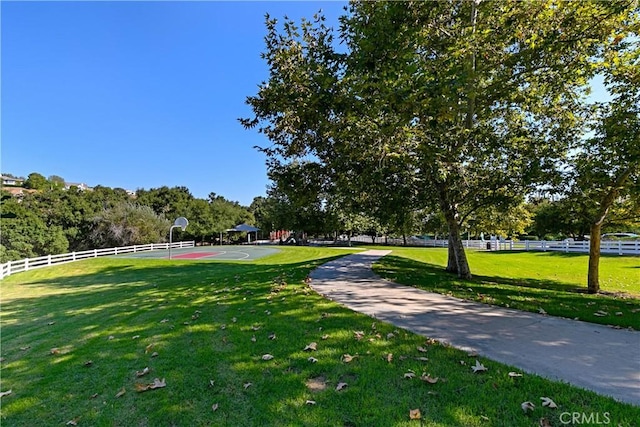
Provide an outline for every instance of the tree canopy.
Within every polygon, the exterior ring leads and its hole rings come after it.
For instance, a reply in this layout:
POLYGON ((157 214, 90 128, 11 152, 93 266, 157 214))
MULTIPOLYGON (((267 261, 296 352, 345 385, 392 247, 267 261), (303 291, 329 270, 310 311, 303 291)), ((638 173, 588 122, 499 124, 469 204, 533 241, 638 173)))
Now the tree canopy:
MULTIPOLYGON (((459 0, 451 2, 351 2, 337 32, 326 26, 322 15, 296 23, 286 18, 280 27, 275 19, 267 17, 264 58, 270 71, 268 80, 260 84, 257 94, 246 98, 254 117, 241 119, 241 124, 265 134, 273 145, 263 148, 270 172, 303 182, 317 182, 321 187, 314 192, 321 205, 339 211, 337 217, 347 218, 366 213, 382 226, 400 229, 411 221, 411 211, 440 211, 449 231, 449 261, 447 269, 463 277, 471 276, 461 239, 462 225, 472 215, 513 209, 534 187, 559 181, 558 166, 564 162, 575 138, 584 133, 584 101, 589 79, 593 76, 607 46, 618 36, 618 29, 636 7, 634 1, 590 2, 545 1, 525 2, 519 1, 487 2, 459 0), (347 49, 335 47, 338 38, 347 49)), ((289 199, 309 207, 308 193, 289 199)), ((287 193, 286 185, 276 191, 287 193)))

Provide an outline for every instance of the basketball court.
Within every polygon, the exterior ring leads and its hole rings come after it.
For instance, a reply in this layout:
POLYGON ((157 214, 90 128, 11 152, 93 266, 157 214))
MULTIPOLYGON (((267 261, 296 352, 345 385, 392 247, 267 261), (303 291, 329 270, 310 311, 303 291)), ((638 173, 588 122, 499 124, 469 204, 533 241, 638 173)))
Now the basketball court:
MULTIPOLYGON (((200 246, 202 247, 182 248, 177 248, 171 249, 171 260, 206 260, 235 261, 252 261, 278 252, 278 249, 272 247, 258 246, 200 246)), ((122 258, 169 259, 169 249, 122 254, 116 256, 122 258)))

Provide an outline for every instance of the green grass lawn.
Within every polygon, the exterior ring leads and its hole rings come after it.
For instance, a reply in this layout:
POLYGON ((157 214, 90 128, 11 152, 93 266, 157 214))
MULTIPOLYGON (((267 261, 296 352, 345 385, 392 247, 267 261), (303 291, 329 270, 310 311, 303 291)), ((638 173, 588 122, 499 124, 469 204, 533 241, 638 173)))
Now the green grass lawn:
POLYGON ((1 398, 0 424, 8 426, 40 426, 65 425, 72 420, 79 426, 530 426, 545 418, 553 425, 560 425, 561 412, 608 413, 612 425, 635 426, 640 418, 640 408, 532 375, 509 377, 516 369, 481 358, 488 372, 472 373, 475 357, 353 312, 315 294, 304 281, 310 271, 318 265, 348 252, 336 249, 283 248, 280 253, 251 263, 122 259, 94 259, 17 274, 3 280, 1 287, 1 392, 13 391, 1 398), (153 384, 156 377, 167 386, 136 393, 136 388, 153 384), (525 414, 519 405, 527 400, 536 404, 535 411, 525 414), (542 407, 540 397, 551 397, 560 408, 542 407), (410 420, 409 410, 420 409, 422 421, 410 420), (439 379, 433 385, 418 378, 424 373, 439 379), (316 350, 304 350, 310 343, 316 343, 316 350), (347 364, 343 355, 357 356, 347 364))
POLYGON ((534 312, 543 311, 551 315, 640 330, 640 257, 605 256, 601 258, 600 269, 601 294, 591 295, 585 293, 588 256, 580 254, 568 254, 552 252, 489 252, 468 250, 467 255, 474 278, 470 280, 460 280, 454 275, 444 272, 447 260, 447 249, 435 248, 393 248, 392 255, 382 258, 373 268, 379 275, 400 283, 439 293, 475 301, 534 312))

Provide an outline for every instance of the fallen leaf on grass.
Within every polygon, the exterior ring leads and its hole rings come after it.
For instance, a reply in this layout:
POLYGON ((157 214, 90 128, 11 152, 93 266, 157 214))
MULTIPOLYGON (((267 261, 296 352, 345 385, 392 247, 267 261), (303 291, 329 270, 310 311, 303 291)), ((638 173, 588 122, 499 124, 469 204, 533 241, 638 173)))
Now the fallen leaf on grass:
POLYGON ((426 361, 430 360, 426 357, 416 357, 415 360, 422 361, 426 362, 426 361))
POLYGON ((250 382, 243 384, 244 389, 247 389, 253 385, 251 382, 250 382))
POLYGON ((419 352, 423 352, 423 353, 427 352, 427 349, 421 346, 418 346, 417 349, 419 352))
POLYGON ((112 335, 111 334, 108 338, 108 340, 113 340, 115 337, 112 335))
POLYGON ((315 342, 311 342, 311 343, 306 346, 305 345, 304 351, 316 351, 317 349, 317 343, 315 342))
POLYGON ((477 357, 479 355, 478 352, 474 351, 469 351, 467 354, 468 357, 477 357))
POLYGON ((97 393, 95 393, 91 395, 90 398, 93 399, 97 398, 99 394, 97 393))
POLYGON ((75 420, 69 420, 66 424, 66 425, 77 426, 77 421, 75 420))
POLYGON ((598 317, 604 317, 608 315, 608 312, 607 312, 600 310, 594 313, 594 315, 598 317))
POLYGON ((360 340, 364 337, 364 332, 362 331, 354 331, 354 338, 359 341, 360 340))
POLYGON ((321 339, 323 340, 327 340, 329 337, 329 335, 327 334, 323 334, 325 335, 322 335, 321 339))
POLYGON ((93 362, 92 360, 87 360, 89 361, 84 362, 83 366, 88 367, 92 366, 93 362))
POLYGON ((136 384, 136 391, 140 393, 145 391, 157 389, 166 387, 166 383, 164 378, 161 380, 157 378, 155 378, 153 383, 145 384, 136 384))
POLYGON ((510 372, 509 371, 508 376, 512 378, 519 377, 523 377, 523 374, 514 372, 510 372))
POLYGON ((342 361, 346 363, 350 363, 351 361, 357 357, 357 354, 356 356, 352 356, 348 354, 344 354, 342 357, 342 361))
POLYGON ((251 341, 255 343, 257 340, 254 334, 251 339, 251 341))
POLYGON ((305 404, 310 405, 316 405, 316 401, 310 400, 306 400, 305 404))
POLYGON ((387 339, 390 339, 395 337, 396 336, 392 333, 388 333, 386 336, 387 339))
POLYGON ((489 370, 484 366, 484 365, 479 362, 479 360, 476 360, 476 362, 475 366, 472 366, 472 369, 474 373, 476 373, 489 370))
POLYGON ((405 373, 403 377, 409 379, 415 378, 415 376, 416 376, 414 372, 409 372, 405 373))
POLYGON ((46 324, 50 326, 55 324, 57 322, 54 321, 50 321, 52 322, 49 322, 46 324))
POLYGON ((348 384, 343 382, 339 382, 336 387, 336 391, 340 391, 347 387, 348 385, 348 384))
POLYGON ((312 363, 315 363, 319 360, 313 357, 309 357, 307 360, 312 363))
POLYGON ((0 392, 0 398, 12 394, 12 389, 2 392, 0 392))
POLYGON ((269 354, 265 354, 262 356, 262 360, 269 361, 267 360, 271 360, 275 357, 273 355, 269 354))
POLYGON ((277 338, 276 334, 274 333, 270 333, 268 337, 268 339, 272 340, 276 340, 277 338))
POLYGON ((140 335, 136 335, 131 338, 133 339, 136 340, 134 339, 139 339, 140 337, 140 335))
POLYGON ((548 407, 552 409, 557 409, 557 406, 553 400, 547 397, 543 397, 539 398, 542 400, 542 406, 544 406, 548 407))
POLYGON ((253 326, 250 328, 254 331, 256 331, 260 329, 262 327, 258 326, 253 326))
POLYGON ((393 354, 391 353, 389 353, 383 356, 385 360, 389 363, 391 363, 393 360, 393 354))
POLYGON ((169 322, 169 319, 165 319, 167 318, 163 319, 158 323, 164 323, 169 322))
POLYGON ((57 348, 53 348, 50 350, 50 354, 53 355, 55 355, 60 353, 60 350, 57 348))
POLYGON ((527 413, 527 411, 532 411, 535 409, 535 405, 531 402, 530 401, 526 401, 522 403, 521 402, 521 407, 524 412, 527 413))
POLYGON ((538 308, 538 313, 542 314, 544 315, 548 313, 542 308, 538 308))
POLYGON ((220 404, 216 403, 212 405, 212 411, 214 411, 214 412, 218 409, 219 405, 220 404))
POLYGON ((434 384, 438 382, 439 378, 437 377, 431 377, 430 374, 427 374, 423 373, 420 378, 421 380, 430 384, 434 384))
POLYGON ((152 343, 148 345, 145 348, 145 354, 149 353, 153 348, 154 347, 154 343, 152 343))
POLYGON ((151 355, 152 358, 157 357, 159 354, 157 352, 153 352, 151 355))
POLYGON ((411 420, 416 420, 421 419, 421 414, 419 409, 411 409, 409 412, 409 416, 411 420))
POLYGON ((141 371, 136 371, 136 375, 137 377, 141 377, 149 373, 150 371, 148 367, 146 367, 141 371))
POLYGON ((124 387, 114 396, 117 398, 121 397, 122 396, 126 393, 126 389, 124 387))
POLYGON ((539 421, 539 427, 552 427, 552 426, 550 422, 547 418, 541 418, 539 421))

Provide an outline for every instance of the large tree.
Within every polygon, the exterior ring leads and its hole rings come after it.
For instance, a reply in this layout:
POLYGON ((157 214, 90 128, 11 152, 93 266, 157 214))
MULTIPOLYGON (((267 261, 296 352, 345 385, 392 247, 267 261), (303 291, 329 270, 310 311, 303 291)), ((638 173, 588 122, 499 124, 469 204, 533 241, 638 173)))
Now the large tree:
POLYGON ((156 214, 151 207, 139 205, 134 203, 123 203, 104 210, 94 217, 90 238, 94 248, 101 248, 156 243, 166 241, 171 222, 162 215, 156 214))
POLYGON ((589 204, 590 236, 590 248, 587 286, 590 293, 599 292, 599 264, 602 227, 608 221, 615 219, 632 219, 640 223, 640 49, 637 45, 638 32, 633 47, 614 57, 619 59, 608 76, 607 81, 612 84, 613 100, 607 104, 599 106, 594 136, 586 140, 585 144, 574 158, 573 191, 579 192, 582 197, 582 202, 589 204))
MULTIPOLYGON (((634 1, 606 2, 514 1, 490 2, 460 0, 451 2, 351 2, 339 32, 348 50, 341 54, 334 48, 333 33, 318 16, 313 22, 303 20, 300 27, 286 19, 280 31, 275 20, 268 19, 265 58, 270 69, 269 81, 261 83, 258 94, 247 99, 256 116, 241 121, 248 128, 257 126, 274 144, 263 150, 272 161, 283 162, 304 158, 319 165, 316 169, 323 173, 327 195, 345 203, 341 206, 355 214, 349 201, 386 200, 404 193, 419 210, 436 203, 449 228, 449 260, 447 269, 463 277, 471 277, 461 238, 461 224, 476 210, 489 206, 506 210, 521 201, 523 195, 552 171, 580 130, 581 92, 594 71, 592 64, 606 38, 633 7, 634 1), (405 166, 400 194, 386 170, 395 158, 405 166)), ((403 204, 396 204, 398 210, 407 209, 403 204)), ((385 208, 379 212, 390 218, 385 208)))

